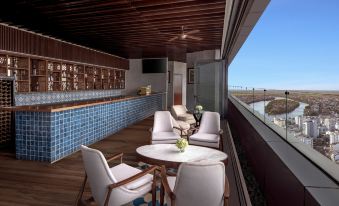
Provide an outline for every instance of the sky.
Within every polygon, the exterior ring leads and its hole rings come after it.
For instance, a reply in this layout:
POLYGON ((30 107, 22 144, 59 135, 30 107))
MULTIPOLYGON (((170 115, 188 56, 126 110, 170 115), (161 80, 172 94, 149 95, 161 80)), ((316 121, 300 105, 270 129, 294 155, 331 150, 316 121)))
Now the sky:
POLYGON ((257 23, 244 44, 232 62, 229 68, 229 85, 235 85, 239 86, 271 89, 308 90, 339 90, 339 0, 272 0, 257 23))

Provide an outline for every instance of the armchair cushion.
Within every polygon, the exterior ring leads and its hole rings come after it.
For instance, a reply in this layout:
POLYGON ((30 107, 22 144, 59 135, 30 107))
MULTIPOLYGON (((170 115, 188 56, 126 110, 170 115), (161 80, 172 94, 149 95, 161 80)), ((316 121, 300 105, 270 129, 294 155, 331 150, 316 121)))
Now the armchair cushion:
POLYGON ((173 140, 152 140, 152 144, 175 144, 177 140, 175 139, 171 139, 173 140))
POLYGON ((190 129, 190 124, 186 122, 182 121, 178 120, 180 121, 177 121, 178 124, 181 129, 186 130, 190 129))
POLYGON ((177 133, 181 135, 188 135, 188 131, 190 128, 190 124, 186 122, 178 120, 174 120, 173 118, 174 124, 172 124, 176 127, 180 128, 182 130, 174 129, 176 133, 177 133))
POLYGON ((219 142, 214 143, 210 142, 199 141, 193 140, 189 140, 189 144, 194 145, 206 147, 214 148, 218 149, 219 147, 219 142))
MULTIPOLYGON (((224 205, 224 196, 225 190, 229 189, 228 182, 225 173, 225 168, 224 164, 220 162, 208 161, 198 161, 200 162, 182 163, 179 167, 176 178, 166 176, 165 170, 162 170, 162 178, 166 178, 167 182, 162 179, 163 186, 166 192, 165 194, 167 205, 174 205, 180 206, 207 205, 220 206, 224 205)), ((161 200, 163 200, 164 196, 161 196, 161 200)))
POLYGON ((171 109, 171 111, 175 119, 177 119, 179 115, 185 114, 188 110, 187 110, 186 106, 182 105, 173 105, 171 109))
MULTIPOLYGON (((119 182, 130 177, 139 173, 142 172, 142 171, 136 168, 130 166, 126 164, 123 163, 111 168, 110 169, 110 170, 118 182, 119 182)), ((124 185, 127 189, 132 190, 136 189, 147 184, 152 182, 153 178, 153 176, 149 174, 146 175, 132 182, 125 185, 124 185)))
POLYGON ((161 140, 159 141, 166 140, 176 140, 181 137, 180 136, 180 135, 174 132, 156 132, 152 133, 152 140, 158 141, 161 140))
POLYGON ((212 143, 218 143, 220 139, 220 136, 215 134, 199 133, 195 133, 197 134, 193 134, 189 139, 191 140, 207 142, 212 143))
POLYGON ((195 120, 193 115, 192 114, 184 113, 186 114, 182 114, 178 115, 178 118, 176 119, 183 121, 195 120))

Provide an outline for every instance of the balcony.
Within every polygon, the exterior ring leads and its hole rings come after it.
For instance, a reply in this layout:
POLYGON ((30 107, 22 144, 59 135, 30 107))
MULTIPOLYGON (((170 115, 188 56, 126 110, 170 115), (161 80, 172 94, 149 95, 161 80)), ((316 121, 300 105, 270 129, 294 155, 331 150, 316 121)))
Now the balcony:
MULTIPOLYGON (((12 151, 8 150, 0 152, 1 165, 0 174, 1 193, 0 191, 1 204, 8 205, 74 205, 85 174, 80 151, 73 154, 52 164, 32 161, 16 160, 12 151)), ((148 130, 153 124, 153 118, 148 118, 100 141, 90 146, 103 152, 106 157, 122 152, 124 153, 124 162, 135 167, 140 167, 140 163, 137 158, 136 152, 136 148, 143 145, 148 144, 150 136, 148 130)), ((227 122, 223 120, 222 125, 225 132, 225 144, 224 151, 229 155, 229 160, 226 169, 227 176, 230 182, 231 194, 229 202, 230 205, 252 205, 250 200, 240 166, 239 160, 234 149, 234 144, 230 134, 227 122)), ((85 197, 91 196, 89 187, 86 187, 85 197)), ((118 159, 117 161, 113 163, 118 163, 118 159)))
MULTIPOLYGON (((325 150, 325 132, 323 138, 310 137, 302 133, 310 131, 301 131, 298 127, 298 122, 293 122, 304 114, 304 109, 306 105, 301 104, 294 108, 290 108, 284 103, 291 104, 290 99, 304 99, 305 93, 292 91, 287 92, 276 90, 272 91, 261 89, 255 89, 243 87, 234 87, 230 86, 230 92, 228 110, 228 119, 233 137, 240 141, 245 153, 250 166, 265 196, 268 205, 310 205, 314 204, 325 205, 335 205, 338 201, 338 174, 339 168, 337 164, 325 150), (266 112, 278 112, 273 110, 275 109, 279 110, 280 103, 283 103, 281 112, 283 115, 274 116, 266 112), (275 99, 282 99, 283 101, 276 101, 273 109, 268 105, 268 103, 275 99), (303 107, 300 112, 297 107, 303 107), (327 158, 324 154, 328 154, 327 158)), ((306 106, 305 115, 310 114, 310 108, 306 106)), ((313 101, 307 101, 312 105, 313 101)), ((309 117, 305 116, 305 122, 309 117)), ((310 94, 305 95, 310 98, 310 94)), ((303 124, 307 127, 307 122, 303 124)))
MULTIPOLYGON (((89 145, 103 152, 107 157, 120 152, 124 153, 124 163, 141 168, 145 165, 137 158, 136 147, 150 143, 148 130, 152 125, 154 111, 167 110, 174 104, 183 104, 192 110, 197 103, 204 104, 205 111, 216 111, 221 114, 224 133, 224 151, 228 156, 226 172, 230 185, 230 206, 273 205, 339 205, 339 181, 338 160, 339 124, 333 123, 335 105, 330 97, 318 107, 314 97, 311 102, 305 102, 300 91, 279 91, 227 86, 229 66, 268 5, 269 0, 226 0, 204 1, 155 0, 149 1, 78 0, 69 2, 61 1, 7 1, 0 15, 0 92, 1 113, 0 130, 0 205, 74 205, 85 173, 79 148, 81 144, 89 145), (144 71, 143 64, 144 59, 162 60, 164 66, 158 70, 144 71), (285 113, 276 118, 265 113, 266 102, 278 99, 280 108, 267 108, 268 113, 285 113), (138 96, 137 91, 152 83, 152 95, 138 96), (290 117, 289 112, 303 105, 302 115, 290 117), (320 121, 312 116, 321 111, 329 115, 320 121), (319 125, 323 130, 315 130, 319 125)), ((150 203, 150 195, 143 197, 144 204, 150 203)), ((90 188, 86 187, 85 196, 90 198, 90 188)))
MULTIPOLYGON (((302 151, 298 151, 295 145, 301 143, 290 142, 263 121, 263 115, 261 117, 243 102, 239 101, 236 94, 229 96, 227 119, 222 124, 225 131, 225 140, 224 151, 230 156, 226 171, 230 184, 231 192, 230 205, 259 205, 263 204, 272 205, 336 205, 338 198, 338 186, 336 180, 326 171, 318 166, 302 151), (257 192, 258 188, 262 192, 257 192)), ((80 151, 52 164, 20 160, 16 160, 11 151, 1 151, 0 158, 2 163, 0 173, 2 190, 1 194, 2 204, 37 204, 48 205, 52 203, 59 205, 74 205, 84 174, 80 151), (25 190, 25 195, 19 195, 21 190, 25 190)), ((136 156, 135 149, 139 146, 147 144, 149 137, 148 128, 152 126, 153 118, 148 118, 96 143, 91 147, 99 149, 107 156, 111 156, 113 150, 115 154, 123 151, 125 162, 136 167, 140 166, 136 156)), ((87 187, 85 195, 89 197, 90 191, 87 187)))

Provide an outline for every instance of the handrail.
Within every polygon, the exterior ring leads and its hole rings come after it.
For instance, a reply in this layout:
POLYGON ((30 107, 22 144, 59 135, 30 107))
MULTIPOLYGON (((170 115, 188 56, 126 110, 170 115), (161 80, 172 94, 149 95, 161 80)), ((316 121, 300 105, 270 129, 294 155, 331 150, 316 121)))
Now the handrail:
POLYGON ((270 129, 275 133, 284 141, 294 148, 296 151, 302 155, 311 162, 311 163, 322 171, 331 179, 337 184, 339 185, 339 165, 337 165, 337 164, 315 150, 305 145, 299 143, 302 143, 300 142, 295 142, 291 141, 293 137, 283 138, 284 132, 281 131, 281 128, 273 124, 268 124, 268 122, 265 122, 263 117, 257 112, 253 113, 252 109, 245 103, 243 102, 239 99, 231 94, 229 94, 229 100, 233 102, 233 103, 236 102, 241 106, 247 110, 255 117, 263 123, 270 129))

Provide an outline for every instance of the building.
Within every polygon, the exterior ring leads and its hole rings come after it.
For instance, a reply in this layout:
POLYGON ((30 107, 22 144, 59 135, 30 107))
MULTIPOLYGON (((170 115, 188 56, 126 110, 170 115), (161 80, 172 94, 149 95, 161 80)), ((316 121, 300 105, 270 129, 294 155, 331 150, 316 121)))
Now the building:
POLYGON ((307 136, 308 137, 317 138, 319 135, 319 130, 317 122, 314 118, 313 120, 307 119, 309 120, 304 121, 303 126, 303 134, 307 136))
POLYGON ((339 130, 339 123, 338 120, 335 124, 335 130, 339 130))
POLYGON ((299 126, 297 127, 301 130, 302 130, 303 122, 303 116, 299 115, 300 116, 297 116, 293 119, 295 119, 295 124, 299 126))
POLYGON ((329 131, 333 131, 335 128, 335 119, 329 118, 325 118, 324 120, 324 124, 329 131))
POLYGON ((274 117, 273 119, 273 123, 280 127, 284 127, 282 128, 286 127, 286 121, 283 119, 274 117))
POLYGON ((301 140, 300 141, 309 146, 312 148, 313 148, 313 138, 303 137, 299 139, 301 140))
POLYGON ((327 128, 328 127, 326 127, 322 125, 318 127, 319 129, 319 134, 324 134, 328 131, 327 128))
POLYGON ((330 131, 326 132, 326 135, 330 136, 329 137, 329 143, 330 145, 335 144, 339 142, 339 132, 337 131, 333 132, 330 131))

